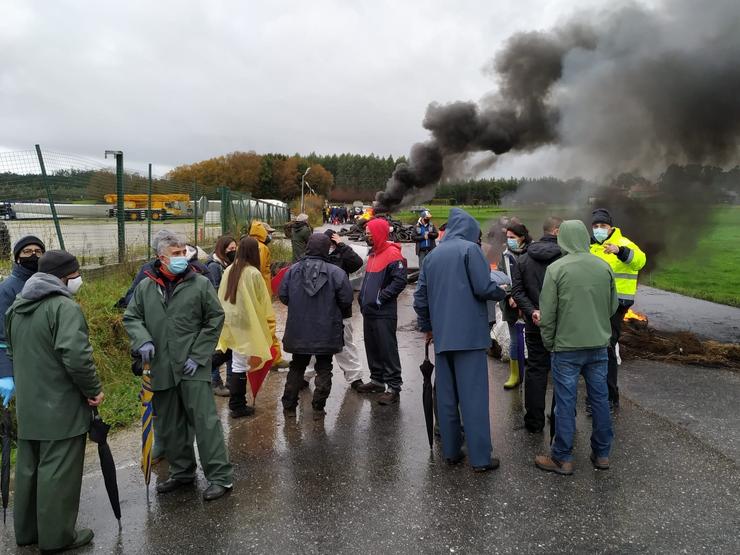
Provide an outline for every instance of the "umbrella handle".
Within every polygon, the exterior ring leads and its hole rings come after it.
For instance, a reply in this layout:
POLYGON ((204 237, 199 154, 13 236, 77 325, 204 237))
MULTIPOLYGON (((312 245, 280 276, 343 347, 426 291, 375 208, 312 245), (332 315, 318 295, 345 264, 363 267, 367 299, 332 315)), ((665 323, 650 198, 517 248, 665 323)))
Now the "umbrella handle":
POLYGON ((431 343, 431 339, 427 339, 425 343, 425 360, 429 361, 429 347, 431 343))

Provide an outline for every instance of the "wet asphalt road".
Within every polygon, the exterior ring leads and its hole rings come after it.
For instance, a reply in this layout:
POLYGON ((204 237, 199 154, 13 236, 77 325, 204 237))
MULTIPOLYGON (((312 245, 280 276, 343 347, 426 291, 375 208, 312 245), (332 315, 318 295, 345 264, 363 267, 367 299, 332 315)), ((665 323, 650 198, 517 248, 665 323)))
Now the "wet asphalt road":
MULTIPOLYGON (((95 529, 95 542, 80 553, 478 553, 482 552, 603 553, 737 553, 738 547, 740 475, 731 451, 719 449, 724 428, 738 420, 737 396, 719 399, 727 416, 710 442, 703 429, 684 425, 665 407, 671 403, 650 396, 650 376, 670 374, 676 367, 666 365, 642 373, 642 363, 630 363, 623 373, 624 402, 615 422, 616 438, 610 471, 593 471, 588 460, 590 422, 580 410, 575 451, 577 474, 564 478, 536 470, 531 458, 547 449, 547 436, 529 434, 521 428, 522 406, 520 393, 502 390, 507 370, 498 361, 490 364, 491 413, 495 455, 503 461, 499 470, 478 476, 466 466, 450 468, 443 463, 438 446, 428 449, 421 407, 421 380, 418 368, 424 347, 413 325, 410 289, 402 296, 399 329, 405 384, 400 405, 384 408, 350 390, 340 373, 336 373, 325 421, 313 421, 309 394, 302 397, 297 420, 285 422, 278 402, 286 374, 272 373, 256 404, 257 416, 232 422, 227 415, 225 400, 217 399, 235 472, 235 490, 227 497, 206 505, 199 496, 206 484, 201 475, 196 487, 159 497, 151 484, 151 500, 148 506, 138 465, 138 429, 118 433, 112 441, 122 499, 123 527, 120 533, 109 506, 93 451, 89 449, 78 525, 95 529), (629 401, 632 391, 639 402, 629 401)), ((33 553, 33 549, 15 549, 11 516, 6 527, 0 527, 0 553, 33 553)), ((700 419, 709 408, 695 401, 691 414, 700 419)), ((166 463, 155 469, 160 479, 166 478, 166 463)), ((717 382, 724 389, 738 382, 724 379, 717 382)), ((695 394, 700 397, 710 389, 700 387, 695 394)), ((362 330, 357 314, 354 328, 362 330)), ((692 396, 684 387, 684 401, 692 396)))

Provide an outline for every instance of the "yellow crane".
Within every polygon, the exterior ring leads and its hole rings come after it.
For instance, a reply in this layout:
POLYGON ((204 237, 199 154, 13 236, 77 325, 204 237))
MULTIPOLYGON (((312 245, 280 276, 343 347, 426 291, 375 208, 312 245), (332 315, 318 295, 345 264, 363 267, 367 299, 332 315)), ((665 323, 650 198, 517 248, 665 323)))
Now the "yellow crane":
MULTIPOLYGON (((156 220, 170 218, 191 216, 193 211, 189 194, 151 194, 151 219, 156 220)), ((145 194, 123 194, 123 201, 126 220, 143 220, 147 218, 149 195, 145 194)), ((118 198, 117 194, 105 194, 104 201, 109 204, 117 204, 118 198)), ((110 208, 108 217, 115 217, 117 213, 117 208, 110 208)))

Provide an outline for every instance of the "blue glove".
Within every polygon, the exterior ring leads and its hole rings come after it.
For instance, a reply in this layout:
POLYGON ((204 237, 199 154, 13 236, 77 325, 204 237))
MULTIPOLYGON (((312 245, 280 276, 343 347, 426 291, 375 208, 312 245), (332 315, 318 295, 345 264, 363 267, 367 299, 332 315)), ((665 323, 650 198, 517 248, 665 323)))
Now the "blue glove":
POLYGON ((3 407, 7 407, 9 404, 14 394, 15 389, 13 377, 4 377, 0 379, 0 396, 3 401, 3 407))
POLYGON ((189 357, 185 362, 183 368, 183 374, 187 376, 191 377, 195 374, 197 370, 199 365, 189 357))
POLYGON ((142 359, 142 363, 150 363, 155 354, 155 345, 151 342, 146 342, 139 348, 138 352, 142 359))

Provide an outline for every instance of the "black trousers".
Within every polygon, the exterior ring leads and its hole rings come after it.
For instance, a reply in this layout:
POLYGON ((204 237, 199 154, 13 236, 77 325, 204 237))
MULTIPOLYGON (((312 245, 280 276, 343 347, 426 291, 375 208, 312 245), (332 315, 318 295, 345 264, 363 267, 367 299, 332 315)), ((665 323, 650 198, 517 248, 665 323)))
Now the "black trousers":
POLYGON ((371 318, 364 318, 364 339, 366 354, 370 371, 370 377, 373 382, 387 385, 391 390, 400 391, 402 384, 402 370, 399 356, 397 339, 396 335, 397 319, 371 318))
POLYGON ((303 385, 305 371, 313 355, 317 358, 314 367, 316 374, 314 381, 314 392, 312 405, 315 410, 323 410, 331 390, 332 382, 332 363, 333 355, 318 355, 293 353, 282 399, 283 408, 293 408, 297 406, 299 393, 303 385))
POLYGON ((609 401, 614 404, 619 404, 618 371, 618 366, 615 347, 618 342, 621 335, 621 331, 623 319, 629 307, 620 304, 617 310, 610 320, 612 333, 608 348, 608 367, 607 382, 609 397, 609 401))
POLYGON ((525 339, 528 352, 524 377, 525 409, 524 423, 527 428, 532 431, 539 431, 545 426, 545 410, 548 374, 550 370, 550 354, 544 347, 539 329, 535 326, 527 325, 525 339))

